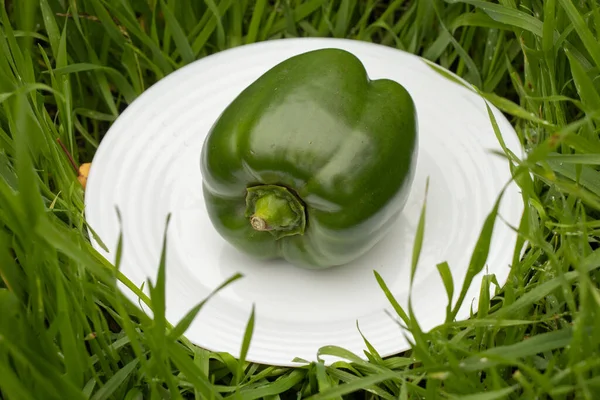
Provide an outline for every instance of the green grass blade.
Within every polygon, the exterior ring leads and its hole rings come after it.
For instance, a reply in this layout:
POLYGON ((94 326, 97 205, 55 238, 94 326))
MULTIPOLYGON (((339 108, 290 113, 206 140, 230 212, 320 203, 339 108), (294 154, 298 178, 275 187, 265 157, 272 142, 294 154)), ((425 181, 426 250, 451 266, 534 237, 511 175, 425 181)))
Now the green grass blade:
POLYGON ((46 218, 41 218, 34 231, 51 246, 71 259, 75 262, 81 265, 85 265, 91 271, 101 280, 110 281, 109 269, 108 269, 96 259, 84 250, 86 246, 83 243, 83 238, 78 237, 74 231, 65 228, 55 221, 51 221, 46 218))
POLYGON ((167 24, 168 29, 169 29, 173 36, 173 40, 174 40, 178 50, 183 60, 186 64, 190 63, 194 61, 195 57, 194 53, 183 30, 167 4, 162 0, 160 2, 162 11, 164 14, 167 24))
MULTIPOLYGON (((115 84, 123 95, 128 103, 132 102, 137 97, 136 93, 131 85, 123 75, 118 71, 112 68, 90 63, 80 63, 76 64, 72 64, 61 68, 54 69, 53 72, 57 76, 82 72, 91 71, 105 72, 109 74, 114 81, 115 84)), ((104 82, 106 80, 102 77, 104 82)), ((100 77, 103 75, 97 75, 100 77)), ((112 118, 116 118, 113 115, 112 118)))
MULTIPOLYGON (((22 382, 20 378, 15 374, 13 370, 4 364, 0 362, 0 375, 2 378, 0 381, 0 394, 4 393, 7 399, 11 399, 36 400, 36 398, 22 382)), ((3 346, 2 341, 0 337, 0 346, 3 346)))
POLYGON ((539 117, 533 113, 528 111, 510 100, 497 95, 494 93, 485 93, 481 92, 480 95, 491 102, 495 106, 501 110, 516 117, 526 120, 544 125, 550 127, 555 125, 539 117))
POLYGON ((128 391, 124 399, 125 400, 144 400, 144 394, 141 390, 136 387, 134 387, 128 391))
MULTIPOLYGON (((360 374, 346 372, 346 369, 352 371, 352 366, 339 364, 339 368, 328 368, 328 375, 341 381, 341 382, 348 383, 354 382, 356 379, 360 379, 360 374)), ((378 397, 377 398, 388 400, 396 400, 397 398, 389 393, 385 388, 375 385, 368 387, 364 388, 365 392, 371 393, 378 397)), ((402 387, 406 386, 404 383, 402 387)))
POLYGON ((245 368, 246 359, 251 342, 252 337, 254 329, 255 319, 255 307, 253 303, 251 311, 244 334, 238 364, 238 368, 236 372, 236 384, 240 384, 242 382, 245 368))
POLYGON ((64 318, 60 319, 62 323, 59 327, 62 348, 64 353, 64 359, 66 367, 66 373, 68 378, 75 386, 79 387, 83 385, 83 378, 84 364, 81 359, 82 350, 75 336, 77 329, 74 324, 76 317, 67 315, 71 308, 67 299, 64 286, 63 279, 59 270, 57 270, 55 281, 57 285, 57 308, 64 318))
POLYGON ((489 253, 492 235, 497 217, 499 206, 505 192, 505 189, 503 189, 496 201, 492 210, 488 215, 481 230, 481 232, 474 249, 472 255, 459 297, 455 304, 452 314, 452 320, 455 318, 466 296, 466 294, 474 278, 484 267, 489 253))
POLYGON ((426 181, 425 192, 425 196, 421 211, 413 245, 410 280, 411 288, 413 282, 421 252, 424 237, 426 212, 427 198, 429 187, 429 176, 426 181))
POLYGON ((386 297, 396 312, 400 317, 404 323, 406 327, 410 327, 410 320, 407 314, 402 307, 397 301, 387 286, 387 285, 381 276, 377 271, 373 271, 376 279, 379 285, 383 291, 386 297))
POLYGON ((377 384, 387 380, 397 378, 397 374, 393 372, 387 372, 385 373, 376 374, 358 378, 351 382, 343 384, 307 398, 307 400, 332 400, 354 392, 362 388, 377 384))
POLYGON ((0 104, 7 100, 13 96, 25 95, 31 92, 40 90, 47 91, 58 97, 60 99, 64 101, 65 100, 64 96, 53 88, 45 84, 39 83, 31 83, 22 85, 14 91, 6 93, 0 93, 0 104))
POLYGON ((548 161, 561 164, 563 163, 570 164, 595 165, 600 165, 600 154, 566 154, 552 153, 547 156, 548 161))
POLYGON ((572 135, 584 126, 588 124, 594 115, 600 114, 599 112, 595 114, 589 114, 582 118, 562 127, 541 143, 530 152, 527 158, 527 161, 530 165, 538 162, 546 158, 548 154, 556 150, 559 144, 569 136, 572 135))
MULTIPOLYGON (((225 47, 225 31, 223 26, 222 19, 225 13, 221 14, 219 7, 215 4, 214 0, 205 0, 207 5, 208 5, 209 9, 213 14, 213 19, 216 23, 217 35, 217 39, 218 47, 222 49, 225 47)), ((225 9, 225 10, 229 9, 229 6, 225 9)), ((229 4, 234 4, 233 2, 229 4)))
POLYGON ((95 16, 97 16, 99 20, 102 24, 105 30, 107 35, 116 43, 120 46, 124 46, 125 42, 125 38, 123 32, 117 25, 114 20, 109 13, 100 0, 90 0, 93 7, 95 16))
MULTIPOLYGON (((556 26, 556 0, 547 0, 544 4, 543 36, 542 39, 542 47, 545 52, 548 52, 552 50, 554 45, 554 33, 556 26)), ((555 58, 551 57, 549 58, 552 60, 555 58)))
POLYGON ((137 21, 132 21, 130 17, 125 14, 112 2, 105 2, 105 6, 109 12, 121 22, 128 33, 139 40, 152 51, 151 52, 157 66, 160 67, 161 71, 165 75, 173 71, 176 64, 169 56, 161 51, 161 50, 151 37, 141 30, 137 21))
POLYGON ((481 76, 480 72, 475 63, 471 57, 463 47, 450 33, 443 22, 442 23, 443 19, 436 3, 434 3, 434 9, 437 16, 440 22, 440 25, 442 28, 449 36, 448 36, 455 49, 463 61, 467 66, 472 76, 472 82, 476 87, 481 88, 483 87, 481 76))
POLYGON ((465 26, 469 26, 484 27, 488 28, 497 29, 509 30, 512 26, 495 20, 488 15, 482 12, 477 12, 475 13, 468 13, 462 14, 452 21, 452 22, 448 27, 451 32, 454 32, 457 28, 465 26))
POLYGON ((534 34, 539 37, 543 37, 543 23, 538 19, 516 9, 506 7, 502 5, 484 1, 476 0, 443 0, 449 3, 465 3, 470 4, 480 9, 490 16, 494 20, 506 25, 518 27, 534 34))
POLYGON ((437 73, 449 80, 473 92, 477 92, 477 90, 468 83, 461 79, 451 72, 437 64, 425 59, 423 59, 427 66, 428 66, 437 73))
POLYGON ((436 265, 437 268, 444 285, 448 299, 448 302, 446 310, 446 323, 451 322, 452 312, 452 301, 454 293, 454 285, 452 276, 450 268, 447 262, 443 262, 436 265))
MULTIPOLYGON (((539 301, 560 287, 563 279, 567 282, 574 282, 578 277, 578 271, 572 271, 564 274, 564 276, 559 278, 554 278, 543 283, 535 287, 523 295, 512 304, 497 311, 494 316, 498 318, 505 318, 539 301)), ((583 264, 585 269, 589 272, 600 268, 600 251, 596 251, 586 258, 583 264)))
POLYGON ((337 13, 336 20, 333 32, 333 36, 337 38, 342 38, 346 36, 346 33, 349 29, 350 25, 350 21, 353 13, 356 0, 342 0, 337 13))
MULTIPOLYGON (((298 22, 303 20, 309 16, 322 8, 326 4, 326 0, 306 0, 308 1, 300 2, 298 5, 293 11, 293 22, 298 22)), ((276 23, 274 23, 268 35, 273 35, 279 32, 284 30, 289 21, 285 19, 281 19, 276 23)))
POLYGON ((213 399, 218 400, 223 398, 211 383, 207 377, 185 352, 183 350, 180 346, 170 341, 167 345, 168 352, 173 363, 186 377, 194 386, 194 387, 201 395, 203 399, 213 399))
POLYGON ((234 400, 236 399, 251 400, 268 398, 268 396, 276 396, 289 390, 301 383, 305 378, 306 372, 300 369, 296 369, 287 374, 280 377, 277 380, 256 388, 249 388, 241 390, 238 395, 236 394, 229 397, 234 400))
POLYGON ((363 340, 368 350, 368 355, 370 360, 374 360, 376 363, 380 364, 384 364, 384 362, 377 350, 365 336, 363 333, 360 329, 358 321, 357 320, 356 325, 357 329, 363 340))
POLYGON ((171 217, 171 213, 167 216, 163 236, 163 242, 158 271, 154 285, 149 280, 147 283, 150 289, 156 332, 160 334, 164 333, 166 326, 165 314, 166 308, 166 262, 167 242, 168 230, 171 217))
POLYGON ((113 395, 116 390, 128 379, 133 372, 139 362, 139 359, 134 359, 124 366, 112 377, 107 381, 105 385, 100 388, 91 398, 91 400, 103 400, 110 399, 113 395))
POLYGON ((217 14, 212 10, 206 11, 212 15, 200 33, 192 43, 192 49, 195 55, 199 54, 200 52, 206 44, 210 37, 214 32, 214 31, 221 22, 217 20, 216 14, 217 15, 224 15, 232 4, 232 0, 224 0, 220 2, 217 10, 215 10, 219 12, 217 14))
POLYGON ((575 6, 570 0, 558 0, 562 8, 563 8, 585 46, 595 63, 596 67, 600 67, 600 43, 597 38, 595 38, 575 6))
POLYGON ((386 369, 380 366, 373 364, 369 363, 355 354, 350 351, 338 346, 330 345, 321 347, 318 351, 318 356, 326 355, 335 357, 350 361, 358 366, 367 370, 374 373, 381 373, 386 371, 386 369))
POLYGON ((477 370, 483 367, 491 367, 499 363, 505 363, 512 364, 509 359, 518 359, 553 350, 567 346, 571 342, 573 333, 571 328, 566 328, 552 332, 539 334, 526 340, 511 345, 495 347, 465 360, 463 367, 466 370, 477 370))
POLYGON ((113 115, 100 112, 83 108, 77 108, 73 110, 74 114, 86 117, 90 119, 92 119, 100 121, 105 121, 112 122, 116 119, 113 115))
POLYGON ((247 44, 256 42, 259 34, 259 30, 265 10, 267 4, 267 0, 257 0, 254 6, 251 20, 246 37, 246 42, 247 44))
POLYGON ((58 56, 58 52, 60 37, 60 32, 53 12, 49 5, 47 0, 40 0, 40 7, 42 14, 45 28, 47 32, 49 41, 52 49, 53 54, 56 58, 58 56))
POLYGON ((215 295, 230 284, 243 277, 241 274, 238 273, 229 278, 215 289, 202 301, 188 312, 177 324, 174 328, 169 334, 169 337, 173 339, 178 339, 189 327, 199 312, 206 303, 215 295))
POLYGON ((315 363, 315 373, 317 381, 319 391, 323 391, 328 389, 332 387, 326 372, 326 368, 325 368, 324 364, 319 362, 320 363, 315 363))
POLYGON ((516 391, 519 387, 518 385, 514 385, 509 387, 505 388, 484 393, 479 393, 470 395, 460 396, 451 396, 450 399, 471 400, 489 400, 506 399, 508 395, 516 391))
POLYGON ((600 94, 596 89, 592 80, 587 74, 580 62, 574 57, 569 49, 564 49, 568 57, 575 84, 582 101, 583 106, 589 111, 596 111, 600 110, 600 94))
POLYGON ((598 196, 600 196, 600 172, 590 167, 569 164, 565 165, 559 161, 549 160, 548 163, 553 171, 558 173, 568 178, 574 182, 598 196))
POLYGON ((33 353, 31 349, 25 348, 21 348, 4 337, 4 341, 11 354, 15 361, 27 366, 32 376, 43 389, 50 398, 60 399, 66 396, 71 399, 84 399, 83 395, 70 381, 61 379, 62 375, 56 369, 55 365, 53 365, 41 356, 33 353))

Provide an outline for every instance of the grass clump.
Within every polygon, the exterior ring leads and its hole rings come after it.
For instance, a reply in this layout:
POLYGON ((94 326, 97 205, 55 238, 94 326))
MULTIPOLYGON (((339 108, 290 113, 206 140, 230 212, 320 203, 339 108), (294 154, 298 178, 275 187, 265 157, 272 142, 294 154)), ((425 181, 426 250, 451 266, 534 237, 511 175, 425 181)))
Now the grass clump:
MULTIPOLYGON (((209 0, 193 2, 166 0, 0 0, 0 341, 0 399, 216 399, 229 397, 243 399, 437 398, 494 399, 595 399, 600 397, 600 271, 598 244, 600 197, 600 6, 597 1, 541 0, 403 0, 389 1, 363 0, 209 0), (484 278, 477 313, 466 321, 453 321, 458 304, 448 304, 447 323, 423 333, 409 309, 395 308, 415 338, 411 352, 383 359, 371 348, 367 362, 341 348, 325 347, 320 352, 348 359, 328 367, 318 363, 295 369, 248 364, 242 355, 212 353, 198 348, 181 336, 201 304, 174 328, 164 320, 164 262, 149 300, 156 318, 150 319, 117 291, 116 280, 128 281, 90 246, 83 211, 83 191, 58 139, 78 162, 90 161, 106 130, 124 108, 152 84, 187 63, 222 50, 252 42, 304 36, 344 37, 383 44, 414 53, 458 74, 474 86, 487 101, 503 110, 513 123, 527 152, 524 160, 507 153, 526 205, 515 249, 510 278, 501 288, 490 274, 484 278)), ((492 209, 471 262, 472 274, 484 269, 491 225, 502 222, 492 209)), ((452 267, 441 263, 437 269, 447 279, 452 267)), ((448 292, 465 290, 447 285, 448 292)))

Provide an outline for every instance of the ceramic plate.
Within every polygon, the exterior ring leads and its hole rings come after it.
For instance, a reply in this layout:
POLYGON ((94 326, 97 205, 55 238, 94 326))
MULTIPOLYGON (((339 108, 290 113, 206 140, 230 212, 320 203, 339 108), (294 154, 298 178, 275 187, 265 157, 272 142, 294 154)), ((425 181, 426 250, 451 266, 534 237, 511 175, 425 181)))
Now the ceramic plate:
MULTIPOLYGON (((418 320, 425 330, 444 322, 447 297, 435 265, 446 260, 450 265, 456 287, 460 287, 481 227, 510 173, 506 160, 490 152, 500 150, 482 98, 439 74, 418 57, 388 47, 356 41, 329 39, 285 39, 238 47, 201 59, 167 76, 138 97, 112 125, 93 160, 86 193, 86 218, 110 251, 105 253, 96 242, 95 247, 112 263, 121 227, 124 235, 121 271, 138 286, 157 274, 167 214, 173 214, 168 231, 166 286, 167 319, 174 324, 227 278, 240 271, 244 276, 207 303, 185 335, 200 347, 238 355, 252 305, 256 307, 255 328, 247 360, 274 365, 293 365, 294 357, 315 361, 320 346, 339 345, 363 357, 365 344, 356 326, 384 357, 409 348, 398 322, 386 312, 392 310, 372 272, 379 272, 400 304, 407 306, 411 253, 418 219, 424 199, 426 178, 430 179, 424 244, 414 284, 413 302, 418 320), (363 62, 371 79, 390 78, 407 87, 417 106, 420 139, 416 177, 405 210, 387 237, 365 256, 348 265, 320 271, 298 269, 282 261, 263 264, 238 253, 215 232, 206 213, 202 195, 199 157, 205 136, 220 113, 248 85, 276 64, 296 54, 324 47, 346 48, 363 62), (118 222, 115 206, 122 212, 122 225, 118 222)), ((501 220, 496 225, 486 268, 503 284, 508 274, 516 236, 501 220)), ((524 206, 516 186, 510 186, 501 204, 501 217, 517 226, 524 206)), ((520 146, 513 128, 497 109, 493 109, 507 146, 520 155, 520 146)), ((482 273, 473 283, 458 318, 468 318, 471 305, 476 307, 482 273)), ((122 286, 126 294, 137 303, 137 297, 122 286)))

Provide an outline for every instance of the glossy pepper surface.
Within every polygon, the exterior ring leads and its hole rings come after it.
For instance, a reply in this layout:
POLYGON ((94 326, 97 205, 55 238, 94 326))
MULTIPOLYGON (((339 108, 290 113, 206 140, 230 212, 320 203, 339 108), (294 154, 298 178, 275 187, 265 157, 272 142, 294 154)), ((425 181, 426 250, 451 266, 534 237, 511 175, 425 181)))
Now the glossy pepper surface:
POLYGON ((416 165, 418 134, 416 110, 412 98, 402 85, 387 79, 371 80, 359 59, 349 52, 338 49, 321 49, 294 56, 273 67, 244 90, 223 112, 208 133, 201 154, 204 199, 211 222, 220 235, 237 249, 259 259, 283 258, 295 265, 308 268, 323 268, 349 263, 364 254, 386 235, 404 207, 413 179, 416 165))

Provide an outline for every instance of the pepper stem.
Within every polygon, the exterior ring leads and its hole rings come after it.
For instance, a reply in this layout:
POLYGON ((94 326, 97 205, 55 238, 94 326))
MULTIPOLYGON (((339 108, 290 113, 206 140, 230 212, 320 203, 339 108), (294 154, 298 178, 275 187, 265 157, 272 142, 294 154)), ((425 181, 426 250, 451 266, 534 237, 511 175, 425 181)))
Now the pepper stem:
POLYGON ((246 205, 247 203, 246 214, 253 229, 257 231, 268 231, 277 239, 285 236, 289 236, 304 233, 306 224, 305 207, 299 198, 288 189, 282 186, 274 185, 262 185, 258 186, 247 188, 246 205))
POLYGON ((267 225, 267 224, 265 220, 260 217, 254 215, 250 217, 250 222, 253 228, 258 231, 268 231, 272 229, 267 225))

